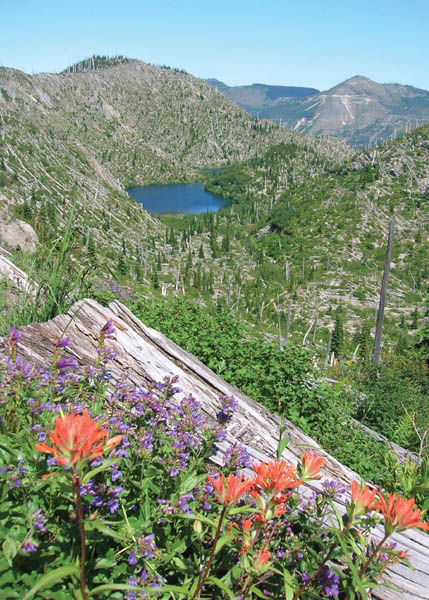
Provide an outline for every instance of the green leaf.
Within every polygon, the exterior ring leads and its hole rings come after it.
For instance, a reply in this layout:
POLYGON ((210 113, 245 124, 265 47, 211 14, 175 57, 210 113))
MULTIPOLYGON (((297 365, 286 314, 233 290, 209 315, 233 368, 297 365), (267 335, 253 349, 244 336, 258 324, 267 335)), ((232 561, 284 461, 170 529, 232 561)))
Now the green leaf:
POLYGON ((213 576, 209 576, 206 581, 209 583, 213 583, 215 585, 220 589, 227 594, 228 597, 232 600, 234 600, 234 595, 232 591, 219 579, 213 576))
POLYGON ((267 600, 267 596, 262 592, 254 585, 250 588, 250 592, 255 594, 257 597, 262 598, 265 600, 267 600))
POLYGON ((42 589, 54 585, 63 579, 72 575, 79 577, 79 568, 75 566, 65 566, 51 571, 41 578, 27 593, 21 600, 29 600, 34 597, 35 594, 42 589))
POLYGON ((115 463, 117 463, 119 459, 118 458, 114 458, 106 461, 101 464, 100 466, 95 468, 91 470, 82 478, 81 483, 84 485, 97 474, 105 470, 110 466, 115 463))
POLYGON ((180 513, 172 516, 189 520, 198 520, 205 524, 206 524, 213 528, 216 528, 216 523, 210 519, 198 513, 188 514, 182 513, 180 513))
POLYGON ((151 510, 150 500, 148 494, 147 495, 146 493, 144 502, 143 507, 144 516, 145 520, 150 520, 151 510))
POLYGON ((280 427, 279 438, 279 440, 277 448, 277 460, 280 460, 284 451, 286 447, 290 441, 290 437, 288 436, 282 437, 282 436, 286 429, 286 425, 285 427, 284 425, 280 427))
POLYGON ((227 544, 233 539, 233 535, 227 534, 225 535, 220 537, 217 542, 215 550, 215 554, 216 554, 227 544))
POLYGON ((352 573, 353 579, 353 583, 355 587, 359 592, 362 600, 366 599, 367 595, 358 572, 352 560, 349 555, 349 551, 340 531, 334 530, 334 532, 341 546, 346 560, 349 566, 352 573))
POLYGON ((21 545, 12 538, 10 536, 6 536, 2 546, 5 557, 10 567, 12 567, 12 562, 14 558, 18 552, 21 545))
POLYGON ((86 531, 96 530, 106 535, 115 539, 121 540, 123 539, 121 535, 109 527, 105 522, 98 519, 89 520, 85 521, 85 527, 86 531))
POLYGON ((196 487, 203 481, 207 478, 207 474, 197 475, 192 472, 181 482, 180 490, 180 494, 183 495, 189 492, 196 487))
POLYGON ((251 506, 241 506, 243 507, 238 507, 231 509, 228 510, 228 515, 243 514, 248 514, 252 513, 259 512, 259 509, 250 507, 251 506))
POLYGON ((283 570, 284 586, 285 596, 286 600, 292 600, 294 593, 295 586, 294 586, 292 578, 289 572, 285 569, 283 570))

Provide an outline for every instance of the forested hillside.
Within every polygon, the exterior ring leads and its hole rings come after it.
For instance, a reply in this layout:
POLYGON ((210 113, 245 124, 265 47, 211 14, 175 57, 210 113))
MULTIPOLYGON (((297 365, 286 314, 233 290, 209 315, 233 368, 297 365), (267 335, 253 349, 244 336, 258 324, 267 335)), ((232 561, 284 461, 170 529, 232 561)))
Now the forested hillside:
POLYGON ((335 318, 335 311, 341 309, 348 333, 353 336, 361 327, 373 327, 386 249, 388 228, 391 218, 395 216, 395 237, 388 297, 386 328, 399 334, 398 325, 402 328, 401 335, 420 324, 423 314, 421 302, 428 280, 428 223, 429 170, 428 151, 429 127, 423 127, 398 140, 355 156, 352 160, 340 166, 319 158, 308 149, 304 158, 301 150, 292 144, 279 146, 269 151, 262 157, 222 171, 207 183, 208 190, 227 196, 232 202, 232 221, 253 222, 248 231, 260 263, 259 272, 264 283, 271 288, 271 295, 283 313, 287 312, 288 301, 292 301, 294 314, 298 316, 306 315, 306 323, 310 326, 310 319, 315 319, 319 328, 327 327, 335 318))

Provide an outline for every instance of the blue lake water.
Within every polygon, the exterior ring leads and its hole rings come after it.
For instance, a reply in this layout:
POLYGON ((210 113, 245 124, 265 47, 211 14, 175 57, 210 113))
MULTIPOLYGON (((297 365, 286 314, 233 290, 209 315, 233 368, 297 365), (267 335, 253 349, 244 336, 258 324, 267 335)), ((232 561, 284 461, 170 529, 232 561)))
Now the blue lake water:
POLYGON ((197 214, 209 211, 214 212, 227 205, 225 200, 206 191, 202 182, 194 183, 143 186, 132 188, 126 190, 130 197, 142 204, 145 209, 151 213, 197 214))

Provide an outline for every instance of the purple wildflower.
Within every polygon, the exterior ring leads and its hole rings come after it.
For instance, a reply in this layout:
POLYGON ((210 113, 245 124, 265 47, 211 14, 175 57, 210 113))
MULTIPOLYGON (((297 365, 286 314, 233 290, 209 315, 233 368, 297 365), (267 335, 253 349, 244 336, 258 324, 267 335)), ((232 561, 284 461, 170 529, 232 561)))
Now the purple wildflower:
POLYGON ((239 443, 235 443, 227 449, 224 454, 225 460, 225 464, 229 463, 228 464, 232 469, 243 468, 248 468, 252 466, 253 462, 246 448, 239 443))
POLYGON ((238 403, 233 396, 223 396, 219 398, 221 404, 221 408, 218 412, 216 416, 217 420, 223 425, 231 420, 233 413, 238 407, 238 403))
POLYGON ((101 331, 101 335, 102 339, 104 339, 108 337, 111 337, 116 335, 116 330, 113 324, 112 320, 109 319, 102 328, 101 331))
POLYGON ((325 564, 322 572, 318 575, 316 579, 322 586, 326 597, 334 597, 338 596, 340 580, 339 576, 335 574, 336 573, 325 564))
POLYGON ((14 326, 11 326, 8 335, 6 339, 6 344, 8 349, 8 353, 11 360, 14 361, 16 357, 16 345, 20 342, 22 335, 14 326))
POLYGON ((24 544, 23 543, 22 550, 23 552, 28 553, 36 552, 37 550, 37 546, 33 543, 30 541, 24 544))
POLYGON ((115 469, 112 469, 111 474, 111 481, 114 482, 121 478, 122 478, 122 474, 119 470, 115 469))
POLYGON ((108 509, 111 514, 115 513, 118 510, 119 506, 117 500, 109 500, 106 504, 106 505, 108 509))
POLYGON ((131 551, 128 557, 128 564, 131 566, 133 566, 137 564, 137 559, 136 555, 134 551, 131 551))
POLYGON ((35 528, 42 532, 45 532, 45 523, 47 518, 46 514, 42 513, 41 509, 37 509, 33 514, 33 524, 35 528))
POLYGON ((56 341, 55 346, 58 348, 64 348, 69 346, 70 344, 70 337, 63 337, 65 338, 60 338, 56 341))
POLYGON ((114 499, 118 498, 120 494, 123 490, 123 487, 120 485, 111 490, 111 495, 114 499))
POLYGON ((150 534, 146 536, 140 536, 138 539, 138 543, 139 553, 144 557, 151 559, 154 557, 154 552, 158 549, 154 541, 154 534, 150 534))
POLYGON ((346 488, 342 483, 331 480, 325 480, 322 485, 324 489, 318 493, 322 494, 328 498, 332 498, 340 496, 346 492, 346 488))
POLYGON ((55 367, 62 370, 63 369, 70 367, 71 368, 78 368, 78 363, 75 357, 64 357, 62 358, 56 362, 55 367))

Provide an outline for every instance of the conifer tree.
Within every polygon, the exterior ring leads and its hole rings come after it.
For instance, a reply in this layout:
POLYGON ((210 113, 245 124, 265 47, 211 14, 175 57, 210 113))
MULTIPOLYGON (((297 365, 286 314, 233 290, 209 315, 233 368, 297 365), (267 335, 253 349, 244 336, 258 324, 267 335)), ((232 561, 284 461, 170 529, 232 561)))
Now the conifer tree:
POLYGON ((344 332, 343 315, 343 311, 341 307, 339 307, 336 312, 335 322, 332 337, 331 348, 337 358, 338 358, 342 355, 344 343, 344 332))

